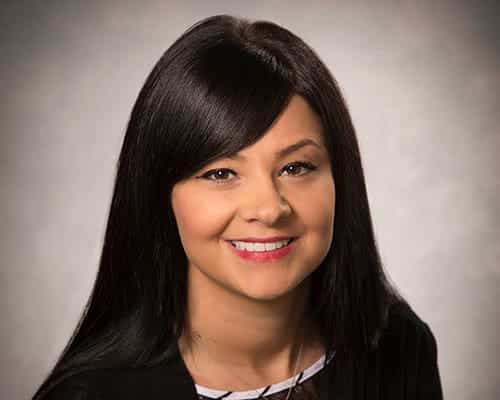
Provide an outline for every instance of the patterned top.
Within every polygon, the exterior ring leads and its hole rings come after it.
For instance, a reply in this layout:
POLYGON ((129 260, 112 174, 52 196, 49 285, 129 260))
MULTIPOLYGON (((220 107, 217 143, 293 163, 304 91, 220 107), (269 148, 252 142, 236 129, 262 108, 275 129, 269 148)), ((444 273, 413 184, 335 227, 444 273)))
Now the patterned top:
POLYGON ((246 391, 229 391, 212 389, 196 384, 195 385, 199 400, 211 400, 215 399, 234 400, 246 400, 263 398, 270 400, 284 400, 288 394, 289 388, 296 383, 295 387, 292 389, 291 398, 295 400, 306 400, 319 398, 315 382, 320 378, 320 371, 324 371, 326 366, 333 359, 334 353, 327 361, 324 353, 316 362, 309 367, 294 376, 282 381, 268 386, 246 391))

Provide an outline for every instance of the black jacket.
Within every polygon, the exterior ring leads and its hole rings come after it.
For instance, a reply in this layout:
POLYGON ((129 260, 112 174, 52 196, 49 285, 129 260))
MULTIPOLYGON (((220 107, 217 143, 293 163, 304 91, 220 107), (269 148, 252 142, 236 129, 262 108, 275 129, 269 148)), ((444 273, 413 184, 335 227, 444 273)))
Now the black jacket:
MULTIPOLYGON (((427 324, 422 321, 406 304, 398 303, 391 307, 387 327, 379 342, 379 346, 356 364, 338 365, 335 358, 324 368, 341 368, 342 375, 325 375, 326 371, 321 376, 343 376, 337 379, 331 378, 327 385, 319 387, 321 399, 332 399, 415 400, 419 399, 432 400, 439 400, 443 397, 437 358, 437 347, 435 337, 427 324)), ((105 400, 114 399, 125 400, 140 399, 163 400, 197 400, 197 395, 193 380, 178 352, 176 357, 152 367, 144 367, 136 369, 104 370, 96 370, 79 374, 67 379, 54 388, 47 396, 46 400, 105 400)))

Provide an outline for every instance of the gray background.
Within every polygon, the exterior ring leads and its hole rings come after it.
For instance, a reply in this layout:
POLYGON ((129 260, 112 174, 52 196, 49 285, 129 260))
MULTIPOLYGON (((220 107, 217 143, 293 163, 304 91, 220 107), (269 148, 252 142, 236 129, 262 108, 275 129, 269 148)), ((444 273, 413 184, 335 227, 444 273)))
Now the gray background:
POLYGON ((196 2, 184 0, 147 2, 57 1, 10 2, 1 7, 0 71, 2 102, 0 109, 1 201, 1 269, 0 398, 29 398, 54 363, 75 326, 92 287, 102 243, 117 158, 129 113, 144 79, 164 50, 189 26, 205 16, 222 13, 276 21, 299 35, 317 51, 339 82, 349 104, 360 141, 372 213, 381 254, 389 276, 418 313, 430 325, 438 341, 438 360, 446 399, 492 399, 500 397, 499 347, 500 220, 499 51, 499 9, 495 2, 373 1, 226 1, 196 2))

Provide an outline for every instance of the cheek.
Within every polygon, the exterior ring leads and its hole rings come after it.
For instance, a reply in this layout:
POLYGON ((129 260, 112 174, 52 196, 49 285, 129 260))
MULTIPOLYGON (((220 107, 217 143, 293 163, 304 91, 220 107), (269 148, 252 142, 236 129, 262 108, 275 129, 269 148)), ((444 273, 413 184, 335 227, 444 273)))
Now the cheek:
POLYGON ((325 180, 319 184, 312 187, 307 192, 307 196, 302 198, 300 202, 300 218, 303 222, 307 230, 312 234, 311 238, 321 247, 330 247, 333 236, 333 226, 335 214, 335 189, 332 177, 325 177, 325 180))
POLYGON ((173 190, 172 199, 172 206, 178 227, 180 236, 185 247, 197 242, 218 236, 223 229, 227 219, 227 208, 220 203, 215 201, 209 196, 202 196, 186 187, 180 187, 173 190))
POLYGON ((295 205, 300 211, 298 212, 302 221, 307 225, 311 227, 317 227, 317 229, 324 229, 332 225, 334 216, 335 202, 335 187, 332 175, 326 171, 319 180, 314 184, 309 186, 306 190, 298 192, 299 196, 295 196, 295 205))

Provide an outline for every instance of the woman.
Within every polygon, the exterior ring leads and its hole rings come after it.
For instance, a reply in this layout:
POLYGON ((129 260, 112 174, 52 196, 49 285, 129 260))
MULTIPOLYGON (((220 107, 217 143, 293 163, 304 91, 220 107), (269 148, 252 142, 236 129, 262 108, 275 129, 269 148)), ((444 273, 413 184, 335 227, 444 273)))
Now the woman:
POLYGON ((298 37, 276 24, 221 15, 201 20, 181 36, 163 55, 148 77, 133 108, 122 147, 98 275, 84 316, 55 368, 35 395, 35 399, 248 399, 257 398, 280 399, 338 398, 357 399, 442 399, 435 338, 427 324, 420 319, 385 278, 373 232, 359 150, 351 119, 337 84, 317 55, 298 37))

